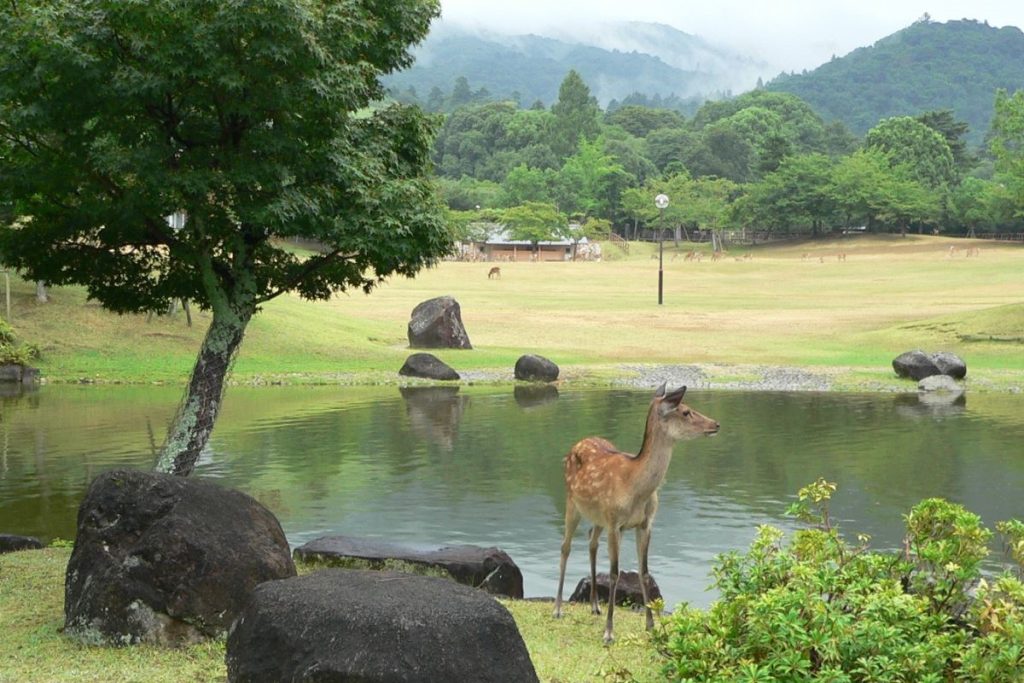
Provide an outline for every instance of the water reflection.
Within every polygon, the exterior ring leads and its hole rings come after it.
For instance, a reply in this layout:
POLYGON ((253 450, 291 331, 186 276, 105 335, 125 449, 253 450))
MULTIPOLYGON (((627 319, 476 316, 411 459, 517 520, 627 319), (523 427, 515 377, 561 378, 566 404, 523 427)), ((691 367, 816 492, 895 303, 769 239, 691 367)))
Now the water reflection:
POLYGON ((414 433, 421 438, 448 451, 452 450, 459 425, 468 397, 459 395, 460 387, 440 386, 438 387, 400 387, 399 391, 405 402, 407 417, 414 433))
POLYGON ((915 394, 900 394, 895 397, 895 410, 903 417, 912 418, 940 419, 963 414, 966 410, 966 395, 962 393, 936 392, 923 392, 915 394))
MULTIPOLYGON (((231 388, 211 443, 196 472, 252 494, 276 513, 293 545, 327 534, 380 537, 402 542, 495 544, 508 551, 523 570, 527 595, 554 594, 564 501, 562 457, 584 435, 602 436, 626 451, 637 451, 651 391, 603 390, 561 392, 546 386, 495 387, 336 388, 324 387, 231 388)), ((1024 396, 980 395, 936 408, 915 396, 713 392, 693 390, 687 404, 722 421, 723 430, 716 438, 678 444, 664 487, 651 550, 651 567, 669 603, 685 600, 704 605, 714 596, 705 590, 715 554, 748 546, 758 523, 792 526, 781 514, 797 489, 821 475, 840 484, 833 511, 846 531, 871 533, 876 547, 898 547, 903 534, 902 515, 923 498, 939 495, 964 504, 990 524, 1009 517, 1024 518, 1024 396)), ((148 467, 181 395, 177 388, 123 387, 44 387, 38 391, 0 398, 0 530, 52 538, 72 536, 77 505, 89 481, 99 472, 116 467, 148 467)), ((571 583, 588 572, 582 527, 566 578, 571 583)), ((623 568, 635 567, 631 541, 623 553, 623 568)))
POLYGON ((516 385, 513 390, 513 396, 516 403, 520 408, 527 409, 540 406, 555 401, 559 398, 559 393, 556 386, 549 384, 541 384, 539 385, 516 385))

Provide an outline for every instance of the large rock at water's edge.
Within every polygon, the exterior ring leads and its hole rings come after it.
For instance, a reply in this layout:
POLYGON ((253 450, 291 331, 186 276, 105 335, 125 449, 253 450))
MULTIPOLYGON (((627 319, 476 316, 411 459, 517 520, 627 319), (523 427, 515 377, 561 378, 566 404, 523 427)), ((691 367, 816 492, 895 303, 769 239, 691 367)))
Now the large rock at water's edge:
POLYGON ((931 359, 942 375, 946 375, 958 380, 962 379, 966 376, 967 370, 966 364, 961 358, 954 354, 949 352, 940 352, 931 354, 931 359))
POLYGON ((92 483, 79 508, 75 545, 67 569, 65 584, 65 632, 87 642, 121 644, 147 642, 173 647, 225 634, 258 583, 294 576, 296 572, 281 526, 271 512, 249 496, 205 481, 152 472, 118 470, 101 474, 92 483))
POLYGON ((488 595, 444 579, 399 573, 327 569, 294 579, 269 582, 257 587, 247 608, 232 628, 225 651, 229 683, 277 683, 281 681, 416 683, 447 683, 456 681, 527 683, 539 680, 521 636, 508 610, 488 595))
POLYGON ((899 377, 907 377, 919 381, 927 377, 937 375, 948 375, 956 379, 963 379, 966 375, 967 370, 965 362, 954 354, 947 352, 929 354, 919 350, 914 350, 903 353, 892 361, 893 369, 899 377))
POLYGON ((30 536, 7 534, 0 533, 0 554, 31 549, 40 549, 44 547, 41 541, 37 538, 30 536))
MULTIPOLYGON (((643 607, 644 603, 640 583, 639 573, 635 571, 621 571, 616 591, 616 605, 624 606, 643 607)), ((589 603, 591 581, 589 575, 580 580, 575 589, 569 598, 569 602, 578 602, 589 603)), ((597 592, 599 602, 607 603, 610 595, 610 575, 606 573, 598 573, 596 577, 597 581, 597 592)), ((662 597, 660 589, 653 577, 648 573, 647 581, 648 599, 652 601, 662 597)))
POLYGON ((512 559, 501 549, 466 545, 436 547, 402 544, 373 539, 342 536, 329 536, 310 541, 294 551, 295 558, 303 562, 353 569, 396 569, 412 573, 448 577, 458 582, 493 594, 516 599, 523 598, 523 579, 521 571, 512 559))
POLYGON ((516 380, 547 382, 552 382, 558 379, 559 371, 559 367, 553 362, 546 358, 536 355, 527 354, 520 357, 517 361, 514 368, 514 375, 516 380))
POLYGON ((473 348, 461 319, 461 310, 457 301, 449 296, 442 296, 422 302, 413 309, 408 327, 408 339, 410 348, 446 348, 469 349, 473 348))
POLYGON ((39 371, 35 368, 18 364, 0 364, 0 383, 29 384, 33 384, 39 381, 39 371))
POLYGON ((918 382, 918 391, 924 393, 931 393, 936 392, 950 394, 956 396, 962 394, 964 391, 963 387, 952 377, 944 374, 926 377, 918 382))
POLYGON ((409 356, 399 371, 399 375, 438 380, 457 380, 461 377, 455 370, 433 355, 428 353, 416 353, 409 356))

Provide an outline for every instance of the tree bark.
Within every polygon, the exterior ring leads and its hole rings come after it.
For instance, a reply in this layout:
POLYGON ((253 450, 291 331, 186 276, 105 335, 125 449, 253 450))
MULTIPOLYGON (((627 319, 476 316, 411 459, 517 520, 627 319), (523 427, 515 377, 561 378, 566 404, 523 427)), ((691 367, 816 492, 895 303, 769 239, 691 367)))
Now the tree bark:
POLYGON ((214 306, 212 322, 203 341, 197 360, 191 375, 185 397, 171 426, 157 461, 155 470, 187 477, 192 471, 211 434, 222 400, 225 380, 236 352, 242 341, 245 330, 256 308, 253 301, 231 306, 214 306))
POLYGON ((37 302, 42 303, 48 303, 48 295, 46 289, 46 283, 42 281, 36 281, 36 298, 37 302))

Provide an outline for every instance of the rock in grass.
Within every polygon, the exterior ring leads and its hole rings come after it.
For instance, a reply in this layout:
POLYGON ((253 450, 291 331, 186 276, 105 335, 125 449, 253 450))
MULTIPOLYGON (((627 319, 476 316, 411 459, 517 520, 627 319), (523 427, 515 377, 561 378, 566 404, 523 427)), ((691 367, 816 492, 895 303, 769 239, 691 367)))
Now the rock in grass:
POLYGON ((226 656, 229 683, 277 683, 282 681, 422 683, 466 681, 504 683, 529 683, 539 680, 515 622, 506 609, 487 594, 445 579, 390 572, 327 569, 294 579, 267 582, 257 587, 248 606, 234 625, 227 641, 226 656))
POLYGON ((224 635, 258 583, 296 575, 284 533, 273 514, 250 496, 203 481, 152 472, 117 470, 102 474, 93 481, 79 508, 75 546, 67 567, 65 583, 65 633, 85 642, 122 645, 143 642, 174 647, 224 635))
POLYGON ((41 541, 37 537, 9 534, 0 534, 0 554, 31 549, 40 549, 44 547, 41 541))
MULTIPOLYGON (((644 604, 638 571, 621 571, 616 592, 616 605, 625 606, 642 607, 644 604)), ((590 603, 590 580, 589 576, 580 580, 575 589, 569 598, 570 602, 590 603)), ((606 573, 597 573, 597 592, 599 602, 607 603, 610 595, 610 575, 606 573)), ((652 601, 662 597, 660 589, 653 577, 648 573, 647 580, 648 599, 652 601)))
POLYGON ((902 354, 892 361, 893 369, 899 377, 910 378, 919 381, 927 377, 938 375, 947 375, 955 379, 963 379, 968 371, 965 362, 955 354, 948 352, 929 353, 919 350, 913 350, 902 354))
POLYGON ((296 548, 294 555, 299 561, 337 567, 368 569, 397 569, 411 573, 448 577, 460 583, 487 591, 492 594, 517 599, 523 598, 523 577, 520 569, 508 554, 498 548, 463 545, 437 547, 408 545, 373 539, 344 536, 330 536, 316 539, 296 548))
POLYGON ((473 349, 461 318, 461 308, 456 300, 449 296, 441 296, 422 302, 413 309, 407 331, 410 348, 442 348, 473 349))
POLYGON ((559 373, 559 367, 553 362, 539 355, 527 354, 520 357, 515 364, 514 371, 515 379, 525 381, 552 382, 558 379, 559 373))
POLYGON ((433 355, 428 353, 416 353, 409 356, 399 371, 400 375, 427 379, 442 380, 457 380, 461 378, 455 370, 433 355))

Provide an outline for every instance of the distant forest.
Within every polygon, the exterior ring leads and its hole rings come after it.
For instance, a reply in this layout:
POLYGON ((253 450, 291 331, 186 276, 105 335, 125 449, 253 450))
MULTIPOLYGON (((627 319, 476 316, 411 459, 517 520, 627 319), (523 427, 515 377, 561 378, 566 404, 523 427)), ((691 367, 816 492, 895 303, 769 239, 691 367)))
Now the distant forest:
POLYGON ((610 230, 631 237, 644 230, 666 229, 677 235, 697 230, 710 235, 740 228, 766 232, 822 234, 841 229, 962 234, 1024 232, 1024 118, 1024 92, 990 91, 984 94, 988 109, 996 112, 992 127, 980 132, 989 144, 970 146, 972 128, 951 109, 920 110, 913 115, 882 117, 859 136, 840 121, 826 121, 809 103, 792 94, 760 88, 737 97, 705 102, 689 117, 673 109, 624 102, 602 109, 582 76, 572 70, 562 80, 556 101, 550 106, 490 100, 461 79, 462 100, 449 94, 433 157, 453 226, 464 239, 478 239, 498 226, 512 236, 531 241, 606 235, 610 230), (659 213, 652 200, 660 192, 671 196, 669 208, 659 213))

